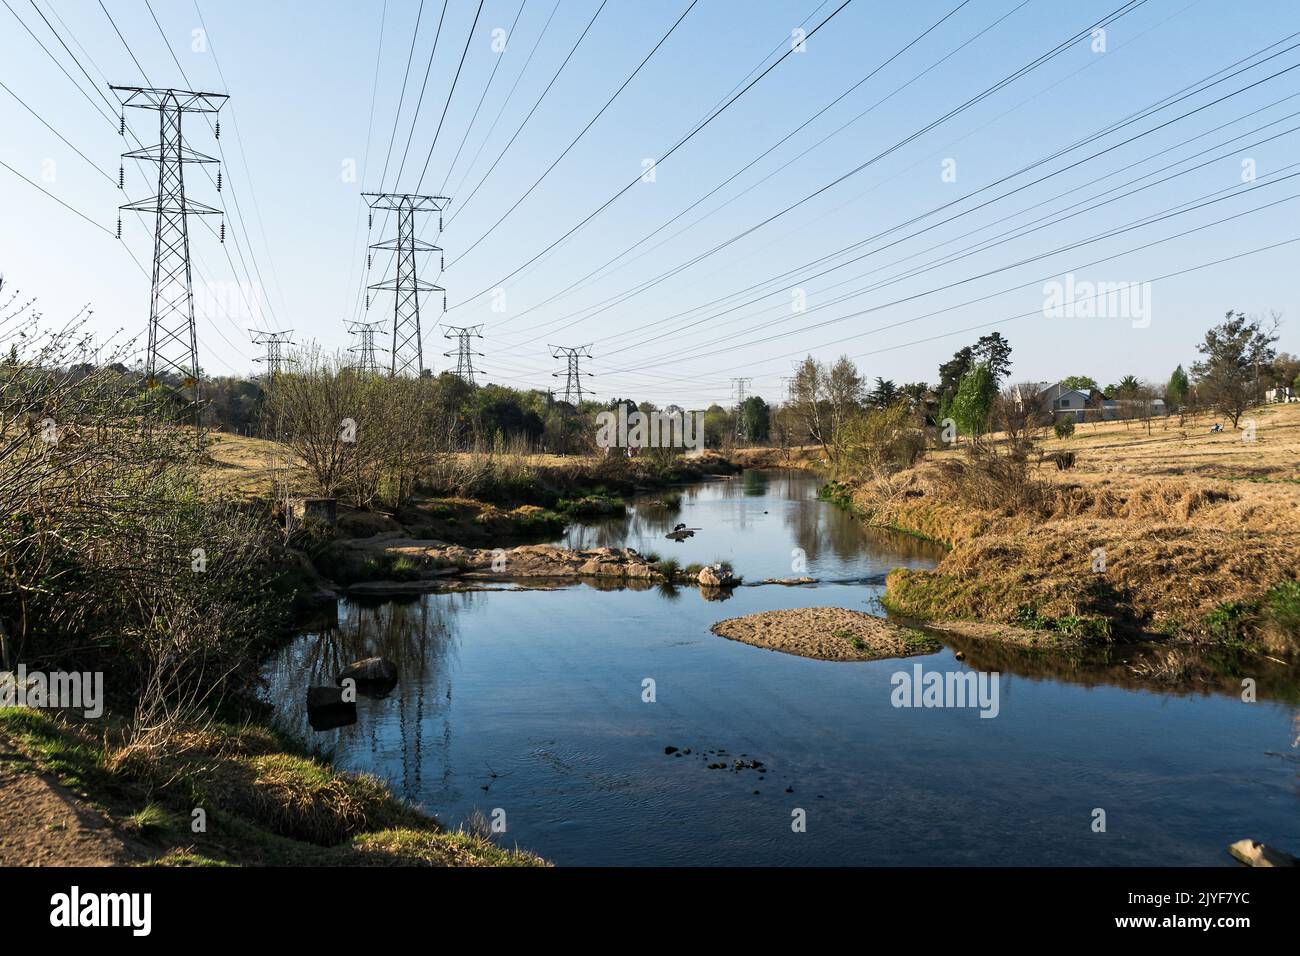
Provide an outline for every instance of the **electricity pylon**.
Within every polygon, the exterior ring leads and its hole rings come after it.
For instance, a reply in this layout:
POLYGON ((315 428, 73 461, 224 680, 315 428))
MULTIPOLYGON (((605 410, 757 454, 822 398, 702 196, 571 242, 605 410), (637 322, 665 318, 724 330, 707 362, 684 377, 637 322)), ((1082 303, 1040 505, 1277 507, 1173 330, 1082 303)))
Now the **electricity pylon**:
MULTIPOLYGON (((473 356, 484 357, 483 353, 471 350, 471 338, 481 338, 482 324, 468 327, 460 326, 444 326, 444 337, 450 339, 454 338, 459 341, 455 353, 457 357, 457 366, 454 374, 470 385, 475 385, 473 361, 473 356)), ((453 350, 442 353, 447 357, 452 356, 453 350)))
POLYGON ((347 321, 348 333, 358 337, 360 343, 349 348, 349 352, 357 354, 353 367, 359 374, 376 377, 379 373, 379 365, 376 352, 380 350, 375 344, 376 336, 382 329, 383 323, 379 321, 347 321))
POLYGON ((419 278, 415 256, 417 252, 443 252, 440 247, 416 238, 414 220, 417 212, 439 212, 439 234, 442 229, 442 212, 450 202, 449 197, 390 193, 362 193, 371 208, 398 212, 397 235, 392 239, 370 245, 371 250, 394 250, 396 259, 396 273, 394 277, 368 286, 371 290, 394 291, 394 312, 390 358, 390 375, 414 374, 423 375, 424 371, 420 317, 420 292, 443 292, 443 313, 447 310, 446 289, 419 278))
POLYGON ((565 373, 557 372, 552 373, 553 377, 558 377, 563 373, 566 377, 564 401, 575 406, 581 403, 583 395, 582 376, 593 377, 591 372, 582 372, 580 368, 580 358, 593 358, 590 352, 590 345, 576 347, 550 346, 553 358, 565 358, 567 362, 567 369, 565 373))
POLYGON ((199 372, 187 220, 189 214, 222 214, 220 210, 188 198, 185 193, 184 166, 191 163, 218 163, 219 159, 196 152, 184 144, 181 119, 185 113, 217 113, 228 97, 222 94, 170 89, 111 86, 123 106, 120 131, 125 136, 125 107, 157 110, 159 117, 159 144, 123 153, 123 157, 158 163, 157 193, 150 198, 123 205, 122 210, 152 213, 156 218, 146 376, 152 385, 160 375, 169 373, 179 375, 184 387, 192 387, 197 405, 199 372))
POLYGON ((744 439, 743 405, 746 399, 746 389, 753 378, 745 377, 737 377, 730 380, 736 392, 736 419, 735 438, 738 442, 744 439))
POLYGON ((263 357, 254 359, 255 362, 263 363, 267 370, 268 379, 273 382, 283 369, 284 364, 293 360, 284 356, 284 346, 293 344, 289 338, 292 330, 278 331, 265 331, 250 329, 252 343, 266 346, 266 351, 263 357))

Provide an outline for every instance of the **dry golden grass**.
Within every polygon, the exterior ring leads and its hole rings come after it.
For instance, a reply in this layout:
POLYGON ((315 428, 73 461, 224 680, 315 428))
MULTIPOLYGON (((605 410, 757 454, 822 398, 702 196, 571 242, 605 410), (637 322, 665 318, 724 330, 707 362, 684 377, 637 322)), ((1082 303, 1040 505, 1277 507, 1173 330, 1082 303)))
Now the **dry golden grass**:
MULTIPOLYGON (((936 452, 914 469, 852 487, 853 503, 874 521, 945 541, 954 547, 934 572, 896 572, 890 577, 889 599, 896 610, 925 617, 970 618, 1010 622, 1031 618, 1100 625, 1093 633, 1206 633, 1206 617, 1225 603, 1257 603, 1271 587, 1300 575, 1300 404, 1253 409, 1254 441, 1242 441, 1242 431, 1211 434, 1208 415, 1179 427, 1176 419, 1145 423, 1081 425, 1072 439, 1043 442, 1043 451, 1074 451, 1077 467, 1063 472, 1033 456, 1022 487, 1005 487, 1002 499, 990 501, 963 472, 988 474, 961 449, 936 452), (1099 549, 1104 549, 1105 572, 1093 570, 1099 549)), ((1275 651, 1296 646, 1300 635, 1276 635, 1268 646, 1275 651)))
POLYGON ((310 480, 304 469, 295 462, 288 446, 269 440, 217 432, 209 434, 205 449, 208 461, 202 478, 215 490, 240 496, 261 498, 270 496, 274 492, 276 475, 287 476, 292 492, 301 495, 310 494, 310 480))

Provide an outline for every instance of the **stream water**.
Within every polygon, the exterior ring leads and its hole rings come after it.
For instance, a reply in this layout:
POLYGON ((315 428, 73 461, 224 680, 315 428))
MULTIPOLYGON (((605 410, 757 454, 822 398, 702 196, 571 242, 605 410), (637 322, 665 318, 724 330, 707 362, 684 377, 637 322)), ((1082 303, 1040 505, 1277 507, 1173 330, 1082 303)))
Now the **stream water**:
POLYGON ((942 552, 922 540, 864 529, 852 516, 816 497, 817 481, 802 472, 746 472, 744 476, 683 488, 680 512, 641 502, 623 519, 571 527, 562 543, 577 547, 629 545, 685 564, 728 559, 747 581, 807 574, 824 582, 814 586, 739 587, 724 601, 707 601, 697 589, 570 586, 435 593, 403 601, 339 601, 337 621, 300 636, 267 663, 266 690, 285 728, 332 754, 338 767, 373 773, 453 827, 479 813, 505 822, 504 842, 530 849, 559 864, 890 864, 1229 864, 1225 846, 1246 836, 1285 848, 1300 848, 1300 793, 1297 789, 1300 675, 1195 652, 1189 685, 1167 686, 1137 679, 1134 669, 1169 652, 1132 647, 1069 657, 948 639, 937 654, 852 664, 804 659, 729 641, 708 630, 722 618, 774 609, 826 605, 881 613, 875 602, 890 567, 932 567, 942 552), (315 734, 306 722, 305 687, 330 683, 343 664, 376 653, 396 661, 402 678, 388 697, 360 700, 357 723, 315 734), (892 675, 919 665, 928 672, 998 671, 999 709, 993 720, 970 708, 898 708, 891 703, 892 675), (678 521, 701 530, 679 545, 662 537, 678 521), (1241 700, 1242 677, 1257 679, 1258 701, 1241 700), (733 770, 735 760, 761 760, 762 769, 733 770))

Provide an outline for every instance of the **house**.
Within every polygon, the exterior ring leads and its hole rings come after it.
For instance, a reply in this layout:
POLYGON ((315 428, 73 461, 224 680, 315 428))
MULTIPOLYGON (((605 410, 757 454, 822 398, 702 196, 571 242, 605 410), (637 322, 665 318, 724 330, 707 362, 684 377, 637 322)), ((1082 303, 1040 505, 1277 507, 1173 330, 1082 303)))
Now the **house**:
POLYGON ((1162 416, 1169 414, 1165 402, 1160 399, 1107 399, 1098 390, 1087 393, 1056 383, 1038 383, 1036 394, 1030 395, 1017 392, 1016 401, 1022 406, 1027 401, 1036 403, 1044 415, 1054 421, 1068 417, 1076 423, 1101 420, 1105 421, 1162 416))
POLYGON ((1085 421, 1085 414, 1090 406, 1090 397, 1087 393, 1066 387, 1060 383, 1041 382, 1036 385, 1037 390, 1032 396, 1017 389, 1016 400, 1018 405, 1023 408, 1026 402, 1036 403, 1045 416, 1050 416, 1053 421, 1062 417, 1070 417, 1077 423, 1085 421))
POLYGON ((1292 388, 1288 386, 1279 386, 1265 391, 1264 395, 1266 403, 1290 403, 1300 401, 1300 396, 1297 396, 1292 388))

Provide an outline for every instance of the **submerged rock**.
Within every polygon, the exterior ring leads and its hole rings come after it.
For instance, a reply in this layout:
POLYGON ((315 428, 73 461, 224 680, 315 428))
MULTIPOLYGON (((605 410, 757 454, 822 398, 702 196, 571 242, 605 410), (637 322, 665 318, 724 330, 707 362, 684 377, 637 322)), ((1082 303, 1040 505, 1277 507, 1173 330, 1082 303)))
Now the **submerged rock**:
POLYGON ((359 685, 391 685, 397 683, 398 673, 396 664, 385 658, 377 656, 367 658, 352 662, 337 675, 336 681, 340 686, 346 680, 351 679, 359 685))
POLYGON ((308 688, 306 701, 309 723, 314 730, 320 731, 353 724, 357 719, 356 705, 354 701, 344 699, 344 690, 337 687, 318 686, 308 688))

